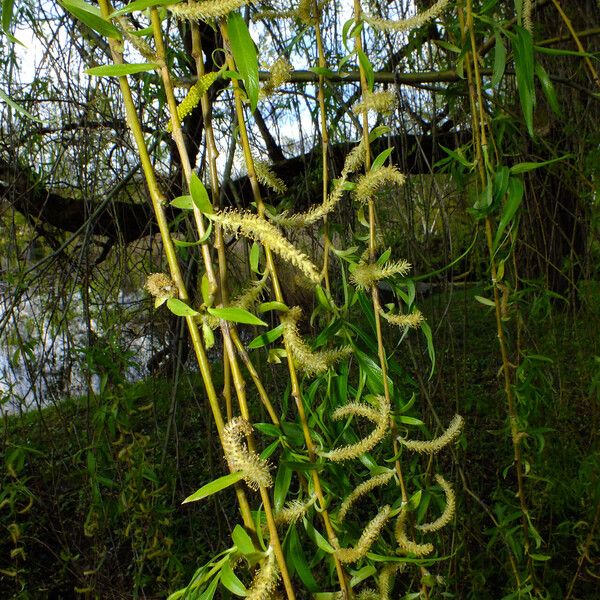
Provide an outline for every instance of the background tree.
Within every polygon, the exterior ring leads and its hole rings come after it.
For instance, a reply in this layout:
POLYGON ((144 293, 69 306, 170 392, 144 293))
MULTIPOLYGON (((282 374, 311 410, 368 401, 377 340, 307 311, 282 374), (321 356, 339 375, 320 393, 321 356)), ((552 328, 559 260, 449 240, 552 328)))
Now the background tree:
MULTIPOLYGON (((597 248, 596 205, 598 93, 597 8, 593 2, 525 1, 517 10, 503 2, 456 2, 369 2, 362 29, 355 27, 356 7, 340 2, 285 4, 256 3, 241 9, 258 48, 263 95, 254 110, 240 112, 237 80, 221 74, 182 121, 181 139, 169 131, 169 90, 157 70, 140 71, 127 79, 161 194, 168 200, 188 194, 191 169, 203 181, 215 206, 247 209, 253 203, 278 218, 320 206, 366 132, 372 130, 371 159, 386 151, 408 180, 400 193, 386 196, 376 215, 343 202, 324 225, 289 237, 313 256, 330 258, 329 278, 322 283, 329 296, 316 296, 290 268, 277 264, 285 295, 272 300, 300 306, 325 328, 315 344, 336 343, 339 330, 359 339, 352 359, 301 391, 312 399, 329 376, 327 401, 307 417, 322 444, 367 433, 319 428, 341 399, 339 385, 362 386, 352 379, 359 371, 373 395, 420 398, 421 413, 408 402, 402 427, 426 422, 434 439, 455 412, 466 415, 467 431, 460 450, 452 450, 459 509, 453 534, 436 534, 444 564, 423 559, 394 587, 397 593, 473 597, 502 588, 509 597, 585 595, 598 575, 594 555, 600 500, 590 484, 597 472, 597 331, 582 327, 598 307, 592 303, 597 248), (415 293, 427 306, 437 349, 437 375, 427 378, 422 356, 433 355, 431 329, 423 337, 385 335, 402 354, 372 346, 383 292, 410 309, 415 293), (384 247, 411 261, 415 277, 350 287, 346 262, 361 265, 359 249, 377 259, 376 239, 361 229, 367 221, 380 224, 384 247), (389 115, 360 113, 367 87, 391 93, 398 103, 389 115), (251 164, 262 159, 288 191, 276 192, 265 176, 257 189, 251 164), (581 377, 565 372, 561 351, 568 355, 572 342, 581 358, 581 377), (472 307, 493 306, 494 319, 472 307), (356 244, 338 261, 334 251, 356 244), (565 300, 573 308, 570 318, 562 313, 565 300), (396 391, 387 390, 386 367, 396 391), (479 286, 462 294, 465 281, 479 286), (576 332, 568 342, 560 330, 576 332), (287 77, 273 84, 278 69, 287 77), (248 147, 239 131, 247 126, 248 147), (344 307, 340 317, 329 302, 344 307)), ((83 70, 112 62, 118 52, 104 25, 90 27, 77 2, 3 2, 0 170, 4 235, 2 324, 6 351, 4 397, 12 413, 35 400, 45 441, 28 444, 28 418, 6 421, 4 507, 10 564, 0 565, 14 594, 35 584, 27 579, 24 533, 37 525, 23 517, 41 496, 61 502, 29 474, 43 443, 86 469, 69 483, 86 491, 75 506, 84 530, 69 540, 59 525, 44 536, 49 560, 70 573, 55 584, 102 595, 110 572, 125 557, 119 585, 141 595, 178 588, 193 574, 178 561, 194 553, 183 541, 202 528, 215 542, 200 561, 228 547, 229 532, 214 533, 203 521, 183 535, 174 505, 203 479, 217 477, 224 467, 218 445, 207 441, 215 469, 198 474, 189 427, 207 410, 206 398, 185 366, 190 354, 181 318, 172 315, 148 320, 148 303, 141 293, 147 273, 161 270, 163 248, 148 199, 154 192, 130 131, 116 77, 87 77, 83 70), (30 32, 42 49, 31 84, 19 65, 19 39, 30 32), (71 406, 64 396, 85 394, 78 440, 66 449, 53 438, 70 436, 71 406), (161 383, 129 384, 149 369, 179 384, 143 403, 161 383), (13 381, 26 373, 29 389, 19 389, 13 381), (199 410, 180 399, 190 389, 199 410), (40 410, 53 402, 58 419, 40 410), (152 407, 154 423, 137 406, 152 407)), ((175 18, 176 10, 148 1, 149 11, 126 11, 109 21, 122 33, 126 62, 155 62, 158 51, 155 17, 165 43, 164 59, 179 103, 204 74, 231 71, 221 22, 175 18)), ((215 223, 215 249, 180 245, 178 258, 192 307, 210 307, 202 262, 230 249, 226 279, 232 293, 260 263, 255 246, 244 249, 215 223)), ((283 544, 294 586, 331 592, 324 555, 337 556, 327 523, 309 511, 308 525, 288 528, 283 544), (301 546, 316 542, 315 555, 302 558, 301 546)), ((444 479, 434 479, 430 466, 450 468, 442 454, 422 469, 402 453, 407 487, 423 491, 409 503, 404 487, 391 511, 415 507, 417 531, 428 508, 451 504, 444 479)), ((276 476, 274 506, 280 510, 290 489, 310 490, 298 460, 317 461, 306 438, 306 453, 275 455, 296 466, 276 476)), ((390 573, 368 559, 357 572, 335 563, 339 585, 361 589, 362 576, 381 589, 390 573)), ((270 381, 265 356, 252 352, 271 395, 285 399, 273 412, 286 415, 296 394, 294 382, 270 381)), ((170 206, 165 210, 178 242, 194 240, 197 218, 170 206)), ((224 359, 221 400, 227 420, 231 420, 236 362, 224 359)), ((302 447, 301 418, 282 436, 294 451, 302 447)), ((360 530, 339 524, 333 522, 348 548, 362 539, 360 530)), ((329 500, 350 490, 331 466, 329 500)), ((290 314, 275 333, 299 334, 290 314)), ((241 339, 236 355, 255 382, 241 339)), ((221 358, 235 341, 224 328, 221 358)), ((253 535, 252 517, 246 514, 243 526, 253 535)), ((247 539, 235 528, 238 547, 247 539)), ((271 347, 270 362, 283 357, 271 347)), ((223 286, 216 301, 228 302, 223 286)))

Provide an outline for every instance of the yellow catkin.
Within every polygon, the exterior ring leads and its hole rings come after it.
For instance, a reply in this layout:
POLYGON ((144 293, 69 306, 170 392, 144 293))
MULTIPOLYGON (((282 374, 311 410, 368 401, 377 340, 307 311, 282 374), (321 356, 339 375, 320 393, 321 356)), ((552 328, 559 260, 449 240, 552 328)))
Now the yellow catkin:
POLYGON ((291 353, 298 368, 308 375, 316 375, 324 372, 335 363, 351 353, 351 347, 344 347, 334 350, 313 351, 301 337, 298 331, 297 324, 301 316, 301 307, 294 307, 286 313, 282 314, 281 319, 283 327, 283 336, 287 347, 291 353))
POLYGON ((261 99, 263 99, 273 94, 277 88, 290 81, 293 70, 292 66, 288 59, 284 57, 279 57, 271 66, 269 70, 270 74, 269 78, 262 87, 260 91, 261 99))
POLYGON ((306 275, 313 283, 318 284, 321 277, 316 267, 307 256, 292 245, 275 226, 256 215, 250 213, 233 210, 212 213, 209 217, 229 230, 238 231, 246 237, 262 243, 286 261, 294 265, 306 275))
POLYGON ((309 226, 322 219, 333 211, 343 196, 343 183, 337 182, 334 188, 321 205, 315 206, 303 213, 297 213, 290 216, 285 213, 272 217, 271 220, 282 226, 299 228, 309 226))
POLYGON ((358 289, 369 289, 379 280, 398 275, 405 276, 411 268, 411 264, 405 260, 400 260, 393 262, 388 262, 383 265, 378 265, 374 263, 360 263, 356 265, 350 276, 352 282, 358 289))
POLYGON ((260 183, 270 188, 276 192, 282 194, 287 191, 287 187, 284 181, 279 178, 275 175, 266 161, 254 158, 253 162, 256 176, 260 183))
POLYGON ((354 190, 354 196, 358 202, 365 204, 374 199, 379 191, 391 186, 403 186, 406 180, 405 176, 394 166, 381 166, 380 168, 370 171, 361 177, 359 179, 354 190))
POLYGON ((384 31, 405 31, 415 29, 420 27, 427 22, 438 16, 447 6, 451 0, 439 0, 426 10, 410 18, 396 21, 365 15, 364 19, 377 30, 384 31))
POLYGON ((382 395, 377 398, 379 406, 375 409, 365 404, 353 402, 345 405, 335 410, 332 415, 333 420, 339 420, 349 415, 360 416, 374 422, 376 425, 373 431, 366 437, 354 444, 337 448, 328 452, 319 452, 321 456, 335 462, 339 462, 354 459, 369 451, 383 439, 388 431, 389 423, 390 405, 382 395))
POLYGON ((270 69, 270 85, 275 89, 288 82, 289 82, 293 71, 293 67, 288 59, 284 57, 279 57, 273 64, 270 69))
POLYGON ((443 478, 443 476, 436 474, 435 479, 437 483, 443 490, 446 498, 446 506, 441 516, 432 522, 416 526, 417 529, 423 532, 434 532, 439 530, 449 523, 452 519, 454 517, 456 504, 455 499, 455 494, 452 485, 443 478))
POLYGON ((255 280, 242 291, 231 303, 231 307, 242 308, 247 310, 254 306, 254 305, 260 298, 261 294, 265 291, 269 278, 268 274, 266 274, 259 280, 255 280))
MULTIPOLYGON (((205 94, 220 74, 213 71, 206 74, 199 78, 197 82, 192 86, 191 86, 182 102, 177 107, 177 113, 180 122, 194 110, 200 101, 201 97, 205 94)), ((172 133, 172 122, 168 121, 166 128, 167 132, 172 133)))
POLYGON ((256 574, 246 596, 246 600, 270 600, 273 596, 279 577, 279 572, 272 547, 269 547, 267 556, 263 564, 256 574))
POLYGON ((309 210, 303 213, 297 213, 290 216, 286 213, 270 218, 279 225, 287 227, 293 227, 297 228, 309 226, 322 219, 334 210, 339 203, 343 196, 347 174, 343 178, 336 181, 332 191, 320 205, 311 207, 309 210))
POLYGON ((299 0, 298 7, 296 13, 297 17, 305 24, 309 25, 314 22, 314 18, 312 9, 313 7, 313 0, 299 0))
POLYGON ((366 152, 365 151, 365 143, 363 138, 351 151, 350 151, 346 157, 343 170, 342 171, 342 179, 346 179, 348 175, 357 171, 363 166, 365 159, 366 152))
POLYGON ((405 506, 400 512, 397 519, 395 529, 395 535, 399 548, 396 552, 412 554, 418 557, 426 556, 432 553, 434 549, 432 543, 420 544, 407 538, 406 529, 406 525, 408 514, 405 506))
POLYGON ((130 21, 124 16, 117 17, 117 22, 124 36, 149 62, 156 62, 156 54, 147 42, 138 35, 135 35, 136 29, 130 21))
POLYGON ((404 568, 404 563, 387 563, 382 569, 379 575, 378 585, 379 595, 379 600, 390 600, 390 596, 393 588, 393 579, 396 573, 404 568))
POLYGON ((338 520, 342 523, 351 508, 356 502, 360 498, 377 487, 383 486, 393 478, 394 472, 390 470, 390 471, 372 477, 355 488, 346 498, 340 507, 338 514, 338 520))
POLYGON ((533 32, 533 22, 532 18, 533 8, 533 4, 532 0, 523 0, 522 11, 522 19, 523 27, 531 33, 533 32))
MULTIPOLYGON (((299 0, 298 7, 293 10, 265 10, 257 12, 253 17, 253 20, 264 20, 293 19, 298 19, 305 24, 310 25, 315 22, 313 9, 312 0, 299 0)), ((318 14, 322 14, 325 7, 331 0, 321 0, 317 2, 317 8, 318 14)))
POLYGON ((448 427, 440 436, 431 440, 425 441, 408 440, 399 437, 398 441, 408 449, 420 453, 434 454, 438 452, 456 439, 459 435, 462 429, 465 420, 459 415, 455 415, 448 427))
POLYGON ((360 102, 354 105, 353 110, 354 114, 360 114, 366 112, 372 111, 382 115, 389 115, 393 113, 397 105, 397 97, 395 91, 382 90, 384 91, 372 92, 365 92, 360 102))
POLYGON ((416 310, 411 313, 405 314, 397 314, 397 315, 386 313, 382 308, 378 311, 382 317, 391 324, 401 327, 412 328, 417 328, 424 321, 424 317, 420 311, 416 310))
POLYGON ((335 551, 337 558, 343 563, 354 563, 364 557, 379 536, 383 528, 389 519, 391 509, 389 505, 385 505, 380 510, 378 514, 368 523, 354 548, 349 548, 339 549, 335 551))
POLYGON ((254 452, 249 451, 243 440, 244 436, 251 434, 253 430, 252 426, 247 420, 240 417, 235 417, 225 425, 223 432, 223 448, 226 460, 232 472, 241 471, 245 481, 250 488, 256 490, 262 487, 270 487, 272 484, 272 480, 269 470, 269 464, 263 460, 254 452))
POLYGON ((309 226, 322 219, 334 210, 342 198, 345 190, 345 185, 349 175, 361 168, 364 163, 365 157, 365 147, 364 142, 362 139, 359 144, 352 149, 350 153, 346 156, 344 167, 341 174, 341 178, 334 182, 333 190, 327 196, 321 205, 311 207, 309 210, 303 213, 297 213, 290 216, 285 212, 279 215, 271 217, 271 220, 282 226, 299 228, 309 226))
POLYGON ((380 594, 371 588, 367 588, 360 591, 357 596, 358 600, 381 600, 380 594))
POLYGON ((285 504, 282 510, 275 514, 274 518, 277 525, 284 524, 291 524, 295 523, 305 515, 309 509, 316 501, 316 496, 314 495, 306 501, 297 500, 293 500, 285 504))
POLYGON ((152 273, 147 278, 145 285, 145 289, 155 298, 170 298, 176 295, 178 291, 177 286, 170 276, 163 273, 152 273))
POLYGON ((203 0, 205 1, 187 3, 183 2, 176 4, 167 6, 167 9, 173 13, 177 18, 197 21, 217 18, 225 16, 231 12, 249 3, 249 0, 203 0))

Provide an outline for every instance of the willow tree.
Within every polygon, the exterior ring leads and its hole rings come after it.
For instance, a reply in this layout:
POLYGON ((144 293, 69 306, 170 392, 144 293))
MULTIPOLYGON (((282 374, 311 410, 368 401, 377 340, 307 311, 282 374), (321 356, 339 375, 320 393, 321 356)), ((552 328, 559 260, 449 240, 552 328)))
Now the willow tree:
MULTIPOLYGON (((431 574, 432 566, 454 551, 452 538, 444 533, 459 508, 445 455, 461 435, 465 419, 456 414, 425 429, 388 341, 397 327, 401 337, 422 334, 434 363, 432 330, 417 307, 411 264, 449 274, 473 246, 483 252, 490 296, 479 300, 493 308, 505 394, 500 413, 506 421, 513 460, 512 504, 507 503, 518 525, 508 532, 490 515, 504 542, 502 560, 511 593, 543 593, 539 566, 545 562, 531 509, 523 442, 528 433, 513 392, 520 347, 511 345, 509 311, 521 281, 521 251, 533 245, 519 231, 528 173, 573 166, 574 155, 548 146, 536 106, 554 126, 562 109, 555 84, 570 85, 591 99, 599 76, 559 2, 521 2, 515 12, 503 3, 440 0, 427 6, 341 4, 308 0, 284 6, 238 0, 139 0, 114 7, 106 0, 94 5, 78 0, 61 0, 66 13, 53 13, 83 57, 90 86, 77 88, 78 118, 49 127, 32 124, 26 153, 13 142, 4 150, 2 186, 12 203, 47 239, 55 229, 104 237, 104 248, 93 259, 103 263, 119 238, 128 243, 146 234, 149 222, 158 231, 163 257, 144 285, 159 309, 169 311, 185 329, 202 378, 206 402, 223 455, 222 473, 187 497, 186 504, 232 488, 240 514, 229 548, 198 569, 187 588, 172 595, 211 598, 221 589, 251 598, 302 597, 307 591, 321 598, 390 598, 395 591, 428 597, 442 589, 443 580, 431 574), (473 219, 458 248, 443 195, 416 208, 406 188, 411 175, 433 171, 433 164, 452 175, 473 219), (549 73, 542 60, 563 37, 542 39, 537 20, 553 5, 579 50, 557 52, 584 67, 588 80, 577 84, 549 73), (396 244, 411 260, 386 246, 387 204, 401 189, 407 212, 399 216, 414 244, 396 244), (283 399, 269 393, 257 361, 264 348, 289 384, 283 399), (246 286, 232 281, 230 263, 240 257, 229 251, 237 237, 247 241, 246 286), (112 139, 99 151, 84 137, 69 141, 67 131, 89 131, 111 129, 112 139), (60 134, 63 147, 51 156, 52 178, 35 177, 46 167, 44 136, 60 134), (435 232, 444 242, 444 257, 436 265, 418 246, 435 232), (98 188, 70 193, 58 183, 73 169, 98 188), (138 172, 146 187, 128 200, 115 197, 138 172), (272 324, 247 344, 238 333, 241 324, 265 328, 272 324), (247 396, 250 387, 257 392, 266 421, 257 420, 247 396), (223 361, 212 365, 207 354, 219 337, 223 361), (304 336, 309 319, 323 326, 313 341, 304 336), (291 282, 312 300, 297 305, 291 282), (382 286, 394 291, 394 303, 381 301, 382 286), (539 143, 549 152, 532 160, 539 143)), ((36 87, 28 99, 12 89, 7 110, 7 140, 19 135, 16 125, 37 111, 29 105, 40 92, 36 87)), ((576 225, 559 216, 553 232, 576 238, 576 225)), ((77 236, 71 236, 42 262, 57 258, 77 236)), ((3 27, 10 27, 12 3, 4 3, 3 27)), ((581 254, 574 243, 566 246, 573 260, 581 254)), ((36 113, 46 121, 60 120, 55 113, 36 113)))

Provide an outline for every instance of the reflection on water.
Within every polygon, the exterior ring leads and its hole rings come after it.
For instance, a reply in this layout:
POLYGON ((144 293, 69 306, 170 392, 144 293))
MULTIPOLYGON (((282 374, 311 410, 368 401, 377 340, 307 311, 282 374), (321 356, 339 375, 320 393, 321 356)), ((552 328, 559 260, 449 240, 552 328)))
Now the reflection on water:
POLYGON ((117 300, 110 305, 103 301, 85 311, 81 294, 74 293, 66 298, 54 290, 49 292, 19 293, 4 283, 0 290, 0 414, 10 414, 59 402, 67 396, 84 395, 91 391, 99 392, 102 378, 111 377, 111 372, 132 381, 147 375, 146 364, 163 342, 148 323, 138 318, 140 313, 146 314, 147 300, 144 294, 139 292, 119 292, 117 300))

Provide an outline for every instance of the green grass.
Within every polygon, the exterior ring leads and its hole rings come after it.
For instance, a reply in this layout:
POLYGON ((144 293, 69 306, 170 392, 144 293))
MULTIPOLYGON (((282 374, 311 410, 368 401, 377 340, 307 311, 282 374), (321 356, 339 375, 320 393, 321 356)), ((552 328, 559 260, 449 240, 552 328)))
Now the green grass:
MULTIPOLYGON (((166 440, 173 390, 172 382, 151 378, 135 384, 119 384, 92 398, 67 398, 60 405, 5 419, 0 444, 3 457, 0 500, 0 598, 74 597, 75 591, 100 598, 162 597, 185 584, 196 568, 231 543, 230 531, 239 520, 230 489, 195 504, 181 506, 183 498, 226 471, 198 376, 184 375, 175 395, 176 412, 166 440)), ((510 518, 517 506, 510 439, 508 431, 494 316, 490 308, 474 300, 489 293, 483 288, 464 287, 427 298, 420 304, 434 332, 437 370, 429 380, 430 363, 423 337, 411 332, 407 342, 397 346, 393 356, 407 373, 406 385, 418 393, 417 411, 434 431, 436 414, 444 426, 457 411, 466 418, 465 435, 453 455, 443 459, 458 493, 458 517, 448 539, 447 560, 430 567, 431 573, 445 577, 446 586, 432 590, 433 597, 498 598, 511 589, 507 548, 518 554, 522 545, 517 521, 510 518)), ((600 472, 598 433, 600 422, 600 354, 598 285, 586 284, 578 313, 567 312, 546 298, 531 295, 507 314, 507 334, 512 350, 521 342, 521 357, 516 386, 522 430, 526 431, 523 456, 531 466, 526 486, 532 522, 542 540, 533 552, 541 557, 535 572, 551 598, 563 598, 575 572, 598 505, 600 472), (522 320, 521 336, 516 335, 517 319, 522 320)), ((584 561, 574 588, 574 598, 594 598, 593 564, 584 561)), ((269 367, 269 382, 280 398, 284 387, 269 367)))

